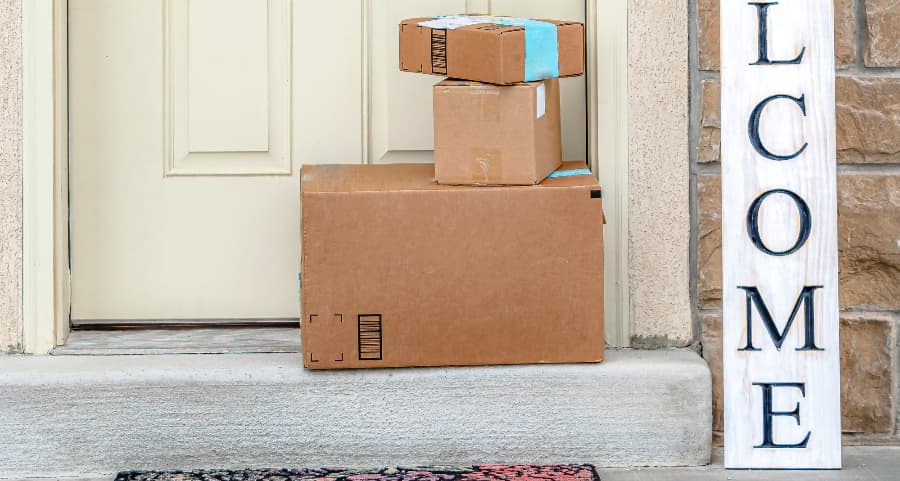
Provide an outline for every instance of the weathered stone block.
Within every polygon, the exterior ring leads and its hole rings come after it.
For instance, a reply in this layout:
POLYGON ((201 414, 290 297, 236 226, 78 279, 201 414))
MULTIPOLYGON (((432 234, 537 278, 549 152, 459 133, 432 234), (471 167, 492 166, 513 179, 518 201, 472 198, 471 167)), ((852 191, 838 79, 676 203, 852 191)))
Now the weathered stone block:
POLYGON ((855 40, 857 31, 856 22, 853 5, 853 0, 834 0, 835 53, 835 61, 837 67, 848 66, 856 62, 855 45, 855 40))
POLYGON ((712 400, 713 432, 724 432, 724 409, 723 376, 722 318, 719 313, 705 313, 701 315, 702 329, 702 353, 710 368, 712 381, 712 400))
MULTIPOLYGON (((697 0, 697 7, 699 66, 701 70, 720 70, 720 39, 719 0, 697 0)), ((853 6, 853 0, 834 0, 835 18, 835 60, 838 67, 851 65, 856 61, 855 48, 856 24, 853 6)), ((895 18, 893 25, 895 38, 900 38, 898 31, 900 27, 895 18)), ((875 3, 889 4, 890 0, 875 1, 875 3)), ((895 43, 894 54, 900 56, 895 43)), ((900 10, 894 1, 895 6, 894 10, 900 10)))
POLYGON ((900 2, 893 0, 865 0, 865 4, 868 45, 865 61, 866 65, 872 67, 900 67, 900 2))
POLYGON ((697 277, 698 300, 701 307, 706 308, 721 306, 722 295, 721 210, 721 184, 719 175, 702 175, 697 177, 698 210, 699 218, 698 234, 697 277))
POLYGON ((836 79, 837 148, 839 163, 893 163, 900 162, 900 78, 867 78, 847 76, 841 76, 836 79))
POLYGON ((697 9, 699 61, 700 70, 719 70, 720 66, 720 0, 697 0, 697 9))
MULTIPOLYGON (((882 320, 841 319, 841 390, 843 431, 849 433, 891 433, 893 429, 893 375, 892 366, 894 362, 892 351, 893 339, 890 322, 882 320)), ((713 431, 720 432, 724 430, 723 374, 722 357, 722 316, 717 312, 702 314, 702 350, 704 358, 710 366, 712 381, 713 431)))
POLYGON ((839 175, 838 188, 840 275, 841 307, 846 308, 867 308, 877 310, 900 310, 900 175, 839 175))
POLYGON ((894 428, 893 421, 893 355, 894 345, 891 322, 885 320, 843 319, 841 323, 841 379, 842 427, 844 432, 853 433, 892 433, 894 428))
POLYGON ((720 143, 721 135, 721 105, 720 98, 721 94, 720 81, 707 80, 702 83, 701 111, 700 126, 701 130, 698 148, 698 162, 704 163, 720 161, 721 147, 720 143))

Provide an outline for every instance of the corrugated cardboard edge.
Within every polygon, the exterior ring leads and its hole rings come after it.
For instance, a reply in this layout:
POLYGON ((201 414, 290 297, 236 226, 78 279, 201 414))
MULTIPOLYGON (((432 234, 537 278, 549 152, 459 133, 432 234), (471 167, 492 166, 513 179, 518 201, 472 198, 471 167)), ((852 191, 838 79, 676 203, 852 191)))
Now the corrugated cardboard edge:
MULTIPOLYGON (((577 77, 585 74, 587 54, 586 31, 584 23, 575 21, 568 21, 549 19, 536 19, 536 20, 555 24, 558 29, 566 27, 576 26, 579 28, 582 48, 581 59, 579 63, 579 68, 571 73, 562 74, 562 65, 560 65, 561 71, 559 78, 577 77)), ((418 23, 432 19, 435 17, 417 17, 402 20, 399 24, 398 28, 401 36, 403 35, 405 26, 415 26, 415 28, 432 30, 431 28, 418 25, 418 23)), ((401 50, 398 54, 398 67, 402 72, 415 73, 419 73, 431 75, 446 76, 445 74, 439 73, 435 73, 429 69, 425 69, 423 63, 420 69, 416 70, 410 69, 404 69, 402 62, 403 55, 401 50)), ((501 81, 495 85, 511 85, 516 83, 520 83, 525 79, 517 80, 507 80, 502 61, 499 74, 501 81)), ((510 26, 509 30, 502 31, 499 36, 500 38, 501 57, 504 46, 502 39, 503 33, 522 31, 525 27, 520 27, 510 26)), ((461 28, 467 29, 473 29, 486 24, 476 24, 461 28)))

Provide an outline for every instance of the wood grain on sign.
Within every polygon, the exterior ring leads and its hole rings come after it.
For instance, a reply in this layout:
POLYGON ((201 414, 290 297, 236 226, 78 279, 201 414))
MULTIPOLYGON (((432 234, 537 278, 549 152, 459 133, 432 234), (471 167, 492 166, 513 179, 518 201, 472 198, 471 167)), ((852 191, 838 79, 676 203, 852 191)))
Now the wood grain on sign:
POLYGON ((730 468, 756 468, 833 469, 841 467, 836 181, 833 15, 832 2, 824 0, 796 0, 760 3, 725 0, 721 1, 722 63, 723 320, 725 419, 725 465, 730 468))

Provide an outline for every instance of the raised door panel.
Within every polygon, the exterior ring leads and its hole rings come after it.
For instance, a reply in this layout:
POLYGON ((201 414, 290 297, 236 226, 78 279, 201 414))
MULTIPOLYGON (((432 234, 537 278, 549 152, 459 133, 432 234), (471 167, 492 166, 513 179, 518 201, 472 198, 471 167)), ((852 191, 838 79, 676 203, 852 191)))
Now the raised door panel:
POLYGON ((165 175, 236 175, 291 174, 291 0, 165 0, 165 69, 164 96, 166 156, 165 175))

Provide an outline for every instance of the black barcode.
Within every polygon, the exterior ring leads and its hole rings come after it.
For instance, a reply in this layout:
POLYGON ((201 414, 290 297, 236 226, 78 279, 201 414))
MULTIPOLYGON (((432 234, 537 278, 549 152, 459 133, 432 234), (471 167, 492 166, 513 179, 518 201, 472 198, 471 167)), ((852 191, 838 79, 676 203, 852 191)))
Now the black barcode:
POLYGON ((441 30, 433 29, 431 36, 432 64, 432 73, 447 75, 447 57, 446 40, 447 30, 441 30))
POLYGON ((380 314, 365 314, 358 316, 358 334, 359 356, 359 360, 382 360, 382 320, 380 314))

